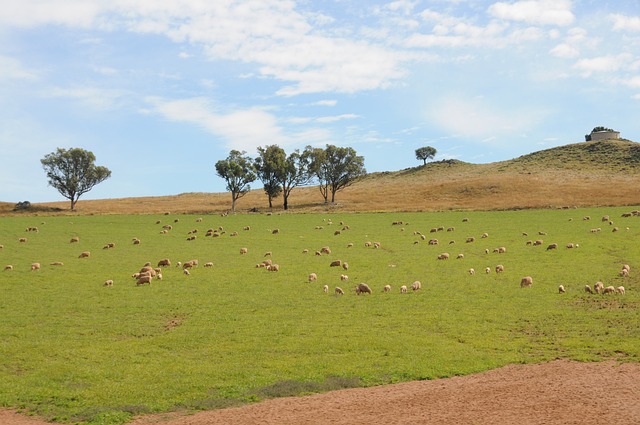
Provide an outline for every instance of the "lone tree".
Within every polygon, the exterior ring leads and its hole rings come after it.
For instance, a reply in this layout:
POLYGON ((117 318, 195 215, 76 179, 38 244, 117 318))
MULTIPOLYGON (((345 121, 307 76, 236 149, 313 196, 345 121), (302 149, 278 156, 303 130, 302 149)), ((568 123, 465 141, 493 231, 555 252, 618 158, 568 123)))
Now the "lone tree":
POLYGON ((366 175, 366 170, 364 167, 364 157, 357 155, 355 150, 349 147, 345 148, 327 144, 325 149, 307 147, 307 151, 310 158, 310 169, 318 179, 319 183, 319 188, 327 204, 329 193, 331 194, 331 203, 335 203, 335 193, 351 185, 360 177, 366 175))
POLYGON ((232 212, 235 212, 235 207, 236 201, 247 193, 251 189, 249 183, 253 182, 257 178, 253 161, 247 156, 245 151, 231 150, 229 156, 224 160, 218 161, 215 165, 217 175, 225 180, 227 184, 226 189, 231 192, 232 198, 232 212))
POLYGON ((430 146, 424 146, 426 147, 422 147, 415 150, 416 159, 421 160, 423 160, 425 166, 427 160, 432 159, 434 158, 437 152, 436 149, 430 146))
POLYGON ((111 171, 105 167, 95 165, 96 156, 91 152, 80 148, 70 148, 69 150, 58 148, 56 151, 45 156, 41 161, 41 163, 47 175, 49 181, 49 185, 58 190, 60 194, 71 201, 71 210, 74 210, 75 205, 80 196, 88 192, 96 185, 107 179, 111 176, 111 171))
POLYGON ((272 200, 284 192, 280 182, 280 177, 284 172, 286 157, 285 151, 277 145, 269 145, 271 146, 257 148, 259 156, 256 158, 254 163, 258 179, 263 182, 264 191, 268 198, 269 208, 272 208, 272 200))

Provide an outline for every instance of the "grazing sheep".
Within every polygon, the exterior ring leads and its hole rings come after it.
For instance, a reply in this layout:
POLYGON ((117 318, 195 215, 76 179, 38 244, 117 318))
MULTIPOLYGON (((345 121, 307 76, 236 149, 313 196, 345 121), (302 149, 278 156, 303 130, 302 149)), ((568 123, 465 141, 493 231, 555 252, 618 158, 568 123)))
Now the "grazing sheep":
POLYGON ((594 292, 589 285, 585 285, 585 289, 584 287, 585 292, 592 294, 594 293, 594 292))
POLYGON ((489 249, 485 249, 485 254, 489 254, 489 249))
POLYGON ((488 238, 489 234, 488 236, 488 232, 487 234, 486 232, 482 234, 481 237, 482 238, 488 238))
POLYGON ((622 295, 626 294, 625 293, 625 289, 624 286, 620 286, 616 288, 616 292, 622 295))
POLYGON ((171 263, 169 259, 167 258, 163 259, 162 259, 157 263, 157 267, 170 267, 171 265, 171 263))
POLYGON ((313 282, 317 281, 317 274, 315 273, 311 273, 310 275, 309 273, 308 280, 309 282, 313 282))
POLYGON ((629 272, 625 269, 622 269, 619 273, 620 276, 623 277, 627 277, 629 276, 629 272))
POLYGON ((359 295, 362 293, 367 293, 372 294, 372 292, 369 286, 365 283, 361 283, 357 285, 355 289, 356 294, 359 295))
POLYGON ((245 247, 241 248, 240 247, 240 252, 241 256, 242 254, 246 254, 248 253, 248 249, 245 247))
POLYGON ((31 271, 38 270, 42 267, 41 266, 40 263, 35 262, 37 263, 32 263, 31 266, 31 271))
POLYGON ((447 230, 447 232, 451 232, 455 231, 455 228, 453 227, 448 227, 447 230))
POLYGON ((377 249, 381 248, 381 243, 379 242, 374 242, 373 245, 374 248, 377 249))
POLYGON ((4 269, 5 271, 9 270, 13 270, 13 266, 11 265, 5 265, 4 269))
POLYGON ((89 251, 85 251, 81 253, 78 258, 86 258, 90 257, 90 253, 89 251))
POLYGON ((335 290, 335 294, 338 295, 344 295, 344 291, 340 287, 336 287, 335 290))
POLYGON ((266 266, 266 270, 274 272, 278 272, 279 270, 279 265, 277 264, 271 264, 266 266))
POLYGON ((19 243, 25 243, 27 242, 27 238, 22 237, 18 239, 19 243))
POLYGON ((420 281, 416 281, 412 283, 411 288, 414 291, 421 289, 421 283, 420 281))
POLYGON ((321 256, 322 255, 320 251, 315 251, 315 255, 317 256, 321 256))
POLYGON ((340 235, 341 233, 341 231, 340 230, 336 230, 334 233, 334 236, 340 235))
POLYGON ((440 260, 448 260, 449 258, 449 253, 443 253, 439 255, 438 255, 437 259, 440 260))
POLYGON ((462 222, 467 222, 470 220, 468 218, 464 218, 463 217, 462 222))
POLYGON ((189 268, 193 268, 196 265, 193 260, 192 260, 185 262, 182 266, 185 270, 189 268))
POLYGON ((485 273, 488 274, 491 272, 491 268, 490 267, 486 267, 485 269, 485 273))
POLYGON ((582 220, 587 221, 591 219, 591 217, 589 216, 584 216, 582 219, 582 220))
POLYGON ((343 262, 342 267, 345 271, 349 269, 349 266, 347 262, 343 262))
POLYGON ((197 236, 195 235, 193 235, 186 238, 187 241, 192 241, 197 239, 197 236))
POLYGON ((182 265, 182 264, 179 260, 176 265, 176 267, 181 267, 182 265))
POLYGON ((331 249, 327 246, 325 246, 321 248, 320 253, 323 254, 331 254, 331 249))
POLYGON ((504 272, 504 266, 502 265, 497 265, 495 268, 495 272, 498 273, 504 272))
MULTIPOLYGON (((438 245, 439 243, 438 239, 430 239, 428 242, 429 245, 438 245)), ((424 236, 423 234, 422 236, 424 236)))
POLYGON ((545 236, 547 233, 543 231, 540 231, 539 230, 538 235, 545 236))
POLYGON ((391 291, 391 286, 387 284, 383 288, 383 292, 385 292, 386 293, 391 291))
POLYGON ((400 292, 403 294, 407 293, 407 287, 406 285, 402 285, 400 288, 400 292))
POLYGON ((109 280, 105 280, 104 285, 105 286, 113 286, 113 282, 114 283, 112 279, 107 279, 109 280))
POLYGON ((461 253, 457 255, 456 259, 464 259, 464 254, 461 253))
POLYGON ((365 242, 364 246, 367 247, 371 247, 372 245, 372 243, 370 242, 365 242))
POLYGON ((543 244, 543 240, 539 240, 541 239, 537 240, 533 243, 533 246, 539 246, 543 244))
POLYGON ((243 229, 245 231, 249 231, 251 229, 250 226, 244 226, 243 229))
POLYGON ((310 251, 307 249, 303 249, 302 253, 305 254, 306 254, 310 251))
POLYGON ((546 249, 547 251, 550 250, 554 250, 558 248, 558 244, 557 243, 553 243, 549 245, 548 245, 546 249))
POLYGON ((347 246, 347 248, 351 248, 355 245, 352 243, 348 243, 347 246))
POLYGON ((324 293, 328 293, 329 287, 328 285, 324 285, 323 287, 323 291, 324 293))
POLYGON ((601 294, 604 289, 604 284, 601 282, 599 281, 594 284, 594 292, 601 294))
POLYGON ((526 276, 522 278, 520 284, 521 288, 527 287, 531 287, 533 282, 533 281, 531 276, 526 276))
POLYGON ((475 270, 472 268, 471 267, 468 271, 468 272, 470 275, 474 275, 475 274, 475 270))
POLYGON ((162 273, 157 273, 156 278, 158 280, 162 280, 163 278, 163 277, 162 273))
POLYGON ((606 222, 610 221, 610 219, 609 215, 606 215, 602 217, 601 220, 602 222, 606 222))
POLYGON ((340 276, 340 280, 343 281, 348 281, 349 277, 348 279, 348 275, 341 274, 343 275, 340 276))
POLYGON ((528 246, 533 244, 533 241, 530 240, 529 239, 526 243, 527 247, 528 246))
POLYGON ((64 264, 63 262, 57 261, 55 262, 51 262, 50 265, 53 266, 63 266, 64 264))
POLYGON ((276 228, 277 229, 273 229, 271 233, 273 234, 277 234, 281 231, 280 230, 276 228))
POLYGON ((568 243, 566 246, 567 249, 572 249, 576 246, 572 243, 568 243))
POLYGON ((207 268, 212 268, 214 266, 213 262, 208 262, 204 264, 204 267, 207 268))
POLYGON ((506 253, 506 247, 502 246, 497 248, 498 252, 498 253, 502 254, 500 253, 506 253))
POLYGON ((623 270, 627 270, 627 272, 630 272, 630 266, 628 264, 624 264, 622 268, 623 270))
POLYGON ((187 269, 183 269, 183 274, 187 276, 190 276, 190 271, 187 269))
POLYGON ((470 243, 475 242, 475 237, 467 237, 466 239, 466 243, 470 243))
POLYGON ((151 285, 152 277, 147 275, 146 276, 142 276, 136 281, 136 285, 139 286, 144 284, 147 283, 150 285, 151 285))
POLYGON ((78 236, 75 236, 70 239, 70 243, 76 243, 80 241, 78 240, 80 240, 78 236))
POLYGON ((563 285, 559 285, 558 290, 560 294, 565 293, 565 289, 563 285))
POLYGON ((263 257, 271 256, 273 254, 271 253, 273 252, 269 251, 265 253, 263 257))
POLYGON ((605 288, 604 287, 603 294, 612 294, 616 292, 616 290, 614 286, 609 286, 605 288))
POLYGON ((335 260, 330 263, 330 267, 341 267, 342 265, 342 261, 340 260, 335 260))

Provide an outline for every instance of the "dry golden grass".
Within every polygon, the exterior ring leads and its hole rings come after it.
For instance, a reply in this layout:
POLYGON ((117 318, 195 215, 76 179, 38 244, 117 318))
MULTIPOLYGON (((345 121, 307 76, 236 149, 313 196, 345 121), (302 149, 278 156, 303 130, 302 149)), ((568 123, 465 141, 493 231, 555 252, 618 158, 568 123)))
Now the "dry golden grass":
MULTIPOLYGON (((471 164, 458 161, 443 161, 395 172, 374 173, 336 194, 336 205, 325 205, 317 187, 294 188, 289 200, 290 212, 340 211, 345 212, 370 211, 410 211, 481 210, 618 205, 640 205, 640 145, 631 141, 617 140, 574 144, 538 152, 508 161, 486 164, 471 164)), ((231 204, 230 193, 186 193, 181 195, 78 201, 75 214, 108 214, 183 213, 204 214, 228 212, 231 204)), ((269 211, 266 197, 261 189, 252 191, 238 201, 237 212, 247 212, 254 209, 261 212, 269 211)), ((60 214, 70 214, 68 201, 43 204, 37 206, 64 209, 60 214)), ((10 214, 14 204, 0 203, 0 213, 10 214)), ((278 199, 273 212, 283 212, 278 199)))

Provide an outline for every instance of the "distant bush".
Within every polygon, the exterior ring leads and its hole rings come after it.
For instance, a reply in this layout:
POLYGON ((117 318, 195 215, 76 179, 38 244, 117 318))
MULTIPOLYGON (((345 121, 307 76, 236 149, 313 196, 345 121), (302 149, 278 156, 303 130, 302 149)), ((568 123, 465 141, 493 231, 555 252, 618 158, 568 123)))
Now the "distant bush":
POLYGON ((17 203, 14 208, 14 211, 25 210, 27 210, 31 208, 31 203, 28 201, 23 201, 17 203))

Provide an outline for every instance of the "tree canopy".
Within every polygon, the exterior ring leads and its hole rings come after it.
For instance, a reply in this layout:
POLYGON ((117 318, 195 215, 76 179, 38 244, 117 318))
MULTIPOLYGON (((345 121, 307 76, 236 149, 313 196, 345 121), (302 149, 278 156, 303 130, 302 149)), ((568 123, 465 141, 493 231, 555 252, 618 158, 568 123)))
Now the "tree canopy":
POLYGON ((250 183, 256 180, 256 171, 253 160, 247 156, 245 151, 231 150, 229 155, 226 159, 216 162, 215 167, 217 175, 225 180, 227 184, 226 189, 231 192, 232 198, 232 212, 235 212, 236 201, 250 191, 250 183))
POLYGON ((67 150, 59 147, 55 152, 46 155, 41 161, 41 163, 46 173, 50 186, 54 187, 61 195, 70 200, 71 204, 71 210, 74 210, 76 203, 80 196, 88 192, 96 185, 111 177, 111 171, 107 168, 103 166, 95 166, 96 157, 92 152, 79 148, 71 148, 67 150))
POLYGON ((422 147, 415 150, 416 159, 421 160, 423 160, 424 164, 425 165, 426 165, 426 161, 434 158, 437 152, 438 151, 434 148, 430 146, 424 146, 426 147, 422 147))
POLYGON ((284 171, 286 159, 286 154, 283 149, 276 145, 271 145, 264 147, 258 147, 258 156, 255 160, 254 164, 256 170, 257 176, 263 183, 264 192, 268 196, 269 208, 272 208, 272 200, 281 194, 283 190, 280 177, 284 171))

